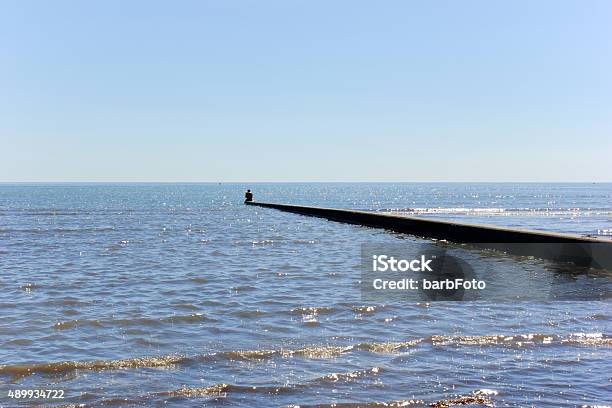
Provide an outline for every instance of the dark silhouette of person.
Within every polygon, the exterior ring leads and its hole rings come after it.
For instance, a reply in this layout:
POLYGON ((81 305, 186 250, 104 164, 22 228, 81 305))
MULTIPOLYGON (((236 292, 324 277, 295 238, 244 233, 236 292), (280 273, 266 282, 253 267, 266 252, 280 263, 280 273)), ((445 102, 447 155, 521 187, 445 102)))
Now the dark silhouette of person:
POLYGON ((253 200, 253 194, 250 189, 246 191, 245 196, 245 203, 248 202, 252 202, 253 200))

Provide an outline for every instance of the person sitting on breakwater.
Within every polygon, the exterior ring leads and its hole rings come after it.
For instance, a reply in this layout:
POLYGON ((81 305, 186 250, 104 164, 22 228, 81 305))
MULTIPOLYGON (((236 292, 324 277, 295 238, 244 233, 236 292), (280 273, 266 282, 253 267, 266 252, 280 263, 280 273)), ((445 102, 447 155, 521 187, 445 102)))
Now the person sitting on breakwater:
POLYGON ((252 202, 253 200, 253 194, 250 189, 248 189, 245 194, 245 203, 248 202, 252 202))

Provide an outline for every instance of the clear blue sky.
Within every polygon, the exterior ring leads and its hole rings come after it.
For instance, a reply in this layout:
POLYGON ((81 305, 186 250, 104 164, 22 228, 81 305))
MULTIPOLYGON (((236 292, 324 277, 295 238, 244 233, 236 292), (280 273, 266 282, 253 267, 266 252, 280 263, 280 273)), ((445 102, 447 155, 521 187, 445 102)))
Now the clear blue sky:
POLYGON ((612 1, 294 1, 54 1, 0 0, 0 181, 513 181, 612 181, 612 1))

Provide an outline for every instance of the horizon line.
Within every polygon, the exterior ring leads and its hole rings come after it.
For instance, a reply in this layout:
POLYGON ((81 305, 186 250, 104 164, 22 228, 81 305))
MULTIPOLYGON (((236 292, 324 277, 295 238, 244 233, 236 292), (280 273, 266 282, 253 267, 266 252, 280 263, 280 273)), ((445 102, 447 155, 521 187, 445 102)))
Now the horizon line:
POLYGON ((143 180, 96 180, 92 181, 82 180, 61 180, 43 181, 39 180, 17 181, 0 181, 0 184, 250 184, 256 184, 273 183, 277 184, 318 183, 342 184, 359 183, 379 183, 383 184, 400 183, 523 183, 576 184, 583 184, 587 183, 594 184, 600 183, 603 184, 612 183, 612 180, 607 181, 597 180, 557 180, 553 181, 549 180, 501 180, 497 181, 487 180, 416 180, 410 181, 388 180, 309 180, 281 181, 277 180, 249 181, 232 180, 230 181, 183 181, 179 180, 169 181, 143 180))

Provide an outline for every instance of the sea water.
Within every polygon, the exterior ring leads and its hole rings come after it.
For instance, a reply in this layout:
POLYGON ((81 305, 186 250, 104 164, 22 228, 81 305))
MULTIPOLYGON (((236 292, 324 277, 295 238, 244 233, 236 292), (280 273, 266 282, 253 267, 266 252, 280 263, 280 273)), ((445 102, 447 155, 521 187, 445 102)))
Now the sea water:
POLYGON ((551 267, 549 262, 473 252, 471 263, 493 265, 491 279, 519 286, 524 294, 537 293, 542 281, 553 282, 564 300, 512 301, 489 298, 474 302, 427 302, 410 299, 364 303, 360 290, 360 249, 362 244, 402 244, 409 248, 435 243, 407 235, 245 205, 242 201, 245 188, 254 190, 255 200, 376 211, 601 236, 609 235, 612 228, 612 184, 376 183, 285 183, 221 184, 0 184, 0 405, 169 406, 367 406, 398 401, 412 407, 458 402, 480 406, 585 406, 611 403, 612 333, 609 272, 551 267), (62 390, 63 398, 14 398, 16 390, 62 390), (604 292, 603 300, 589 300, 590 292, 604 292))

